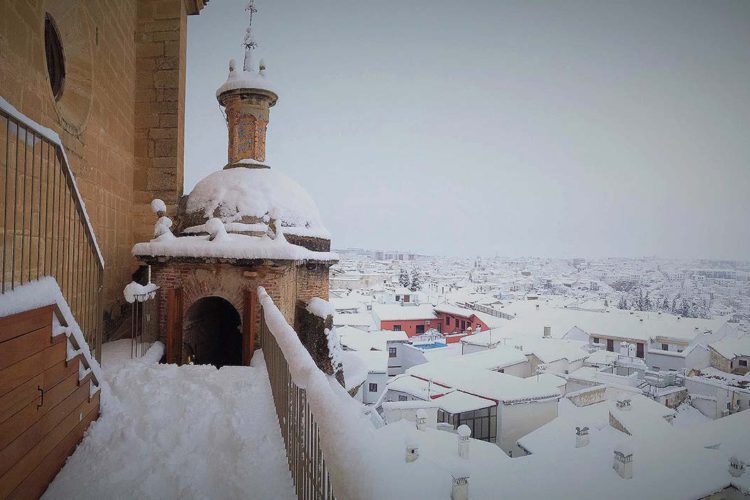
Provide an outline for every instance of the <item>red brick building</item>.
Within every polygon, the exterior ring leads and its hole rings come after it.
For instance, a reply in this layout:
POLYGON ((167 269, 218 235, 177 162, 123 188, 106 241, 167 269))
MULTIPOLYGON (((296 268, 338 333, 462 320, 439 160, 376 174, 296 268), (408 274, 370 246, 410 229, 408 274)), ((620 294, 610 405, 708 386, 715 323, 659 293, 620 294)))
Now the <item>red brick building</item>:
POLYGON ((478 328, 480 332, 490 329, 490 326, 482 319, 474 311, 449 304, 442 304, 434 308, 443 334, 458 333, 463 333, 467 331, 476 332, 478 328))

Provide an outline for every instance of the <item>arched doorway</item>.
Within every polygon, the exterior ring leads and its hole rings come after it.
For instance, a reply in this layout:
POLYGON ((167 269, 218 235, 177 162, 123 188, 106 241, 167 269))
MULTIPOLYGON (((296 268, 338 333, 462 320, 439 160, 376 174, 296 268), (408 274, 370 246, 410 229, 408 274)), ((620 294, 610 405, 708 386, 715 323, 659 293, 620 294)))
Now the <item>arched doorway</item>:
POLYGON ((185 316, 182 343, 182 363, 211 364, 219 368, 225 365, 242 365, 242 340, 240 315, 230 302, 220 297, 210 296, 197 300, 188 310, 185 316))

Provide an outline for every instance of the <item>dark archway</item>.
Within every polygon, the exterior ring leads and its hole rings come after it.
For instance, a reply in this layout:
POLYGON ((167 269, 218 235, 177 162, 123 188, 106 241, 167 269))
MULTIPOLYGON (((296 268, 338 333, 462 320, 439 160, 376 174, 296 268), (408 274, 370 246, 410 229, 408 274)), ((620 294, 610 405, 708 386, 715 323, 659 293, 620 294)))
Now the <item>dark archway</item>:
POLYGON ((189 308, 185 316, 183 334, 182 363, 211 364, 219 368, 225 365, 242 365, 242 340, 240 315, 228 301, 220 297, 211 296, 199 299, 189 308))

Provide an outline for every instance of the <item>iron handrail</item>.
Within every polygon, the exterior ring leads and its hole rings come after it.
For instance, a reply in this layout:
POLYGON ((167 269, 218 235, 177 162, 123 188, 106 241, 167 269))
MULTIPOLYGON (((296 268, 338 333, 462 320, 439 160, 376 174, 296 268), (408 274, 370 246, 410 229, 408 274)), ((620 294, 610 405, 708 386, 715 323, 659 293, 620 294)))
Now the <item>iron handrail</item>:
POLYGON ((0 295, 13 290, 17 286, 45 276, 54 277, 81 328, 100 360, 102 327, 102 292, 104 277, 104 261, 64 149, 57 134, 37 124, 0 98, 0 187, 2 206, 2 259, 0 263, 0 295))

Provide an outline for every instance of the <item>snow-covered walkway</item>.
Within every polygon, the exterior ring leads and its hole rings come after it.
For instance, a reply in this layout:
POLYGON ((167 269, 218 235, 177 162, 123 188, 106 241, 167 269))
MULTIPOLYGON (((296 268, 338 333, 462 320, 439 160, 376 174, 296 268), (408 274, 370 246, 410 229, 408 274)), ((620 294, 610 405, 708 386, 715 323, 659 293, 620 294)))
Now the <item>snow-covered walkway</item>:
POLYGON ((225 367, 219 370, 211 366, 184 366, 149 364, 129 360, 119 366, 114 362, 109 369, 104 358, 105 375, 111 387, 111 394, 103 401, 101 418, 93 424, 84 440, 46 492, 45 498, 109 499, 118 498, 258 498, 291 499, 295 496, 272 400, 266 367, 259 352, 252 367, 225 367))

